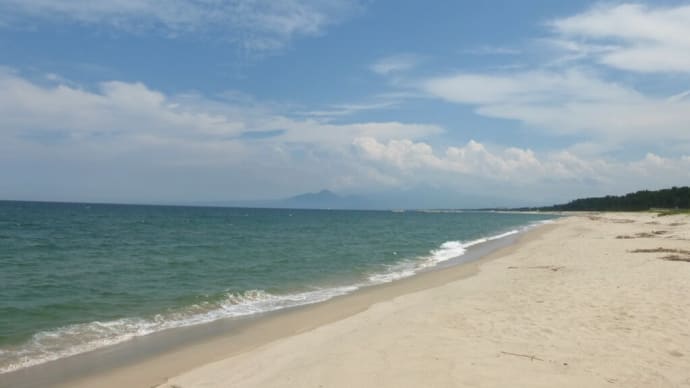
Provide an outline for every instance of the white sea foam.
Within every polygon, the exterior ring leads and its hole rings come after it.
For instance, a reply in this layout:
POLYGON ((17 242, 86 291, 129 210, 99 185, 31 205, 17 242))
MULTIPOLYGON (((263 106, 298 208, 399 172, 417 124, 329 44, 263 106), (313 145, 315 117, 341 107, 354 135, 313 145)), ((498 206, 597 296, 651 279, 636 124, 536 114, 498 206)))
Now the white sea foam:
POLYGON ((185 310, 164 314, 159 314, 149 319, 137 318, 126 318, 104 322, 96 321, 88 323, 71 325, 52 330, 37 333, 29 341, 16 348, 7 348, 0 351, 0 374, 97 349, 106 346, 121 343, 136 337, 143 336, 168 329, 195 325, 214 321, 223 318, 238 317, 279 310, 285 308, 321 302, 357 290, 358 285, 318 289, 294 294, 275 295, 261 290, 252 290, 239 294, 228 294, 224 301, 215 304, 207 303, 191 306, 185 310))
POLYGON ((368 278, 369 282, 375 284, 386 283, 412 276, 425 268, 429 268, 434 266, 441 262, 463 255, 466 250, 466 245, 459 241, 449 241, 444 243, 437 249, 431 251, 429 255, 421 258, 403 261, 386 267, 384 271, 372 274, 368 278))
POLYGON ((368 278, 371 283, 378 284, 390 282, 412 276, 425 269, 433 267, 443 262, 460 257, 466 253, 467 248, 490 241, 502 238, 519 233, 521 230, 512 230, 507 232, 492 236, 478 239, 466 242, 456 241, 449 241, 442 244, 438 249, 432 250, 428 256, 422 257, 415 260, 409 260, 401 262, 388 266, 385 271, 378 273, 371 274, 368 278))
POLYGON ((365 282, 344 286, 314 289, 309 291, 290 294, 276 295, 260 290, 252 290, 239 294, 228 294, 224 300, 214 303, 207 302, 190 306, 183 310, 157 315, 151 318, 126 318, 104 322, 97 321, 71 325, 35 334, 28 342, 14 348, 0 349, 0 374, 86 352, 110 345, 121 343, 136 337, 143 336, 168 329, 202 324, 225 318, 246 316, 325 301, 334 297, 350 293, 364 286, 386 283, 412 276, 421 271, 435 266, 441 263, 464 255, 468 247, 516 234, 525 229, 552 221, 541 221, 516 230, 512 230, 496 235, 465 242, 459 241, 447 241, 426 256, 414 259, 408 259, 389 266, 382 271, 370 275, 365 282))
POLYGON ((435 266, 443 262, 460 257, 466 253, 467 248, 491 241, 514 235, 526 230, 543 224, 552 223, 554 220, 544 220, 534 222, 520 228, 507 231, 502 233, 465 242, 457 241, 449 241, 444 243, 437 249, 430 251, 430 255, 413 260, 407 260, 391 265, 387 266, 385 270, 369 275, 368 279, 371 284, 379 284, 386 283, 412 276, 424 270, 435 266))

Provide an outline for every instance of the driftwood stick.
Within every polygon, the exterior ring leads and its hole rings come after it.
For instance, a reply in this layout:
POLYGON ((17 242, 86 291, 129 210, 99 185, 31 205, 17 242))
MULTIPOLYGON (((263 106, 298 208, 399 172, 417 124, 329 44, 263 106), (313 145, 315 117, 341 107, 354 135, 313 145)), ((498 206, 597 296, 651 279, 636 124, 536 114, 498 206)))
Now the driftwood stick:
POLYGON ((510 355, 520 357, 528 358, 532 361, 536 360, 543 361, 545 360, 539 358, 534 355, 521 354, 509 352, 501 351, 502 354, 510 355))

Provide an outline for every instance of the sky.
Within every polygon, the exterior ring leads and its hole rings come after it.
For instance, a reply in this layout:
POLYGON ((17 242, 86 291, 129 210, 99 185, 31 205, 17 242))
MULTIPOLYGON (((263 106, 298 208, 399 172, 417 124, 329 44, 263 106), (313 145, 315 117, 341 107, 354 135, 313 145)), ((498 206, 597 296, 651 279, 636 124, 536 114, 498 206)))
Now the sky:
POLYGON ((690 2, 658 1, 644 3, 540 0, 526 1, 438 2, 370 0, 0 0, 0 199, 154 203, 173 203, 271 199, 328 189, 338 193, 390 200, 390 206, 445 207, 544 205, 578 198, 690 184, 690 2))

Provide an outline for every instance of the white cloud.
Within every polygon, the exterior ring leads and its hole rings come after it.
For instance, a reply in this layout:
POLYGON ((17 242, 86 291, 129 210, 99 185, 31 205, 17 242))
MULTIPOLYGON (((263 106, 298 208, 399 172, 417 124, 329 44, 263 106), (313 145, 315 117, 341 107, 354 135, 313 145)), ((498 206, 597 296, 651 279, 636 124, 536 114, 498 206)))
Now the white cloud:
POLYGON ((477 113, 485 116, 517 120, 527 125, 554 134, 585 134, 600 141, 616 141, 623 144, 683 140, 690 140, 690 101, 678 96, 672 98, 647 96, 630 87, 602 79, 596 73, 575 68, 563 70, 539 70, 502 73, 463 73, 429 79, 421 82, 421 88, 431 95, 448 101, 476 106, 477 113))
POLYGON ((546 187, 562 196, 572 196, 571 189, 582 191, 585 185, 589 191, 616 193, 648 187, 652 188, 672 185, 690 180, 690 159, 686 156, 674 159, 666 158, 650 153, 640 160, 629 162, 621 162, 592 157, 582 158, 568 151, 551 152, 539 155, 531 150, 509 147, 489 149, 483 144, 472 140, 460 147, 451 146, 438 153, 427 143, 401 139, 382 142, 372 138, 357 138, 353 143, 363 158, 376 163, 390 175, 407 177, 411 176, 420 177, 426 181, 447 182, 455 181, 465 185, 480 181, 490 181, 512 187, 526 186, 534 190, 540 187, 546 187))
POLYGON ((377 101, 379 102, 351 104, 338 104, 329 106, 325 109, 321 110, 316 110, 301 112, 304 116, 328 119, 335 117, 346 116, 365 111, 387 109, 392 108, 399 104, 399 101, 389 100, 377 101))
POLYGON ((499 154, 492 153, 481 143, 471 140, 465 145, 461 147, 447 147, 443 155, 437 156, 429 144, 422 142, 416 142, 406 139, 398 139, 387 142, 381 142, 373 138, 364 137, 355 139, 354 144, 362 153, 365 158, 394 166, 406 174, 421 170, 439 171, 509 180, 514 180, 517 174, 521 174, 531 171, 530 178, 538 177, 534 170, 543 168, 532 151, 513 148, 506 148, 499 154))
POLYGON ((572 51, 594 56, 602 64, 621 69, 640 72, 690 72, 690 5, 682 5, 671 7, 656 7, 640 4, 608 4, 596 6, 586 12, 569 17, 552 21, 548 24, 562 37, 562 47, 572 51))
POLYGON ((424 82, 423 86, 425 90, 432 94, 454 102, 475 104, 512 103, 561 103, 575 100, 583 102, 598 102, 609 101, 634 102, 644 99, 639 93, 611 82, 606 82, 582 70, 572 69, 563 72, 545 71, 534 71, 488 74, 462 73, 444 77, 433 78, 424 82))
MULTIPOLYGON (((529 191, 547 190, 552 198, 569 198, 578 190, 608 192, 676 184, 690 179, 690 157, 668 158, 652 154, 637 162, 623 163, 592 157, 581 157, 572 150, 538 154, 529 149, 489 146, 476 141, 437 150, 422 139, 444 132, 439 126, 421 123, 381 122, 334 124, 280 115, 246 97, 220 101, 193 94, 169 95, 140 83, 104 82, 92 90, 62 83, 60 76, 50 76, 53 84, 36 84, 6 69, 0 76, 0 165, 14 167, 0 170, 0 179, 7 184, 0 188, 0 197, 38 198, 36 193, 51 193, 43 199, 120 200, 127 196, 139 200, 165 200, 243 198, 273 198, 325 187, 353 191, 413 187, 444 187, 465 192, 483 193, 488 190, 524 188, 523 198, 529 198, 529 191), (248 133, 268 134, 268 136, 244 137, 248 133)), ((499 93, 493 97, 482 97, 482 101, 501 102, 499 93)))
POLYGON ((236 43, 249 50, 263 51, 281 48, 295 37, 321 34, 327 26, 339 22, 355 13, 361 6, 358 1, 342 0, 318 0, 310 1, 288 0, 279 1, 261 0, 198 1, 193 0, 0 0, 0 26, 22 26, 32 20, 46 20, 58 23, 65 22, 102 26, 130 32, 158 32, 170 37, 190 33, 209 32, 236 43))
MULTIPOLYGON (((434 125, 396 122, 370 122, 336 125, 309 119, 299 120, 278 114, 247 99, 236 101, 222 101, 206 99, 202 96, 192 94, 178 95, 166 95, 143 84, 112 81, 100 83, 95 91, 67 85, 61 82, 47 86, 38 85, 8 70, 1 70, 0 75, 0 116, 4 117, 0 125, 0 131, 17 135, 28 131, 39 134, 60 131, 76 138, 107 134, 113 136, 147 135, 163 138, 176 138, 212 141, 234 138, 249 132, 277 132, 271 138, 276 141, 320 144, 331 146, 348 146, 355 137, 370 136, 385 140, 401 137, 414 139, 443 132, 442 128, 434 125)), ((60 77, 50 76, 59 81, 60 77)))
POLYGON ((383 75, 390 75, 407 71, 412 69, 419 65, 422 60, 420 56, 413 54, 399 54, 396 55, 385 57, 378 60, 370 66, 371 71, 383 75))
POLYGON ((354 140, 353 144, 363 152, 363 156, 371 160, 384 162, 394 166, 401 170, 442 167, 442 161, 434 155, 432 148, 427 143, 415 143, 408 139, 398 140, 392 140, 387 143, 382 143, 375 139, 370 137, 361 137, 354 140))
POLYGON ((418 92, 412 92, 406 91, 404 92, 393 92, 376 94, 369 97, 362 101, 351 103, 331 104, 319 109, 301 111, 296 113, 302 116, 309 117, 325 121, 331 121, 335 119, 360 113, 370 111, 392 111, 398 108, 404 102, 414 99, 427 98, 425 94, 418 92))
MULTIPOLYGON (((397 138, 386 142, 379 139, 359 138, 353 143, 363 157, 391 176, 405 177, 407 181, 421 179, 460 181, 470 186, 514 188, 522 186, 529 187, 532 193, 542 190, 569 196, 614 193, 681 184, 690 180, 689 154, 690 150, 690 101, 688 87, 679 82, 678 89, 663 95, 658 90, 669 90, 667 86, 650 88, 644 73, 652 72, 677 77, 677 73, 690 72, 690 6, 662 7, 649 5, 609 4, 596 6, 584 13, 548 22, 551 34, 534 40, 557 49, 556 56, 539 44, 541 63, 531 68, 488 67, 481 71, 463 71, 418 79, 381 68, 381 74, 397 77, 397 84, 407 87, 414 85, 427 96, 458 104, 474 107, 476 113, 483 116, 518 121, 525 129, 567 139, 574 138, 579 142, 563 149, 538 154, 530 150, 507 147, 490 147, 473 140, 464 145, 434 150, 430 144, 412 139, 397 138), (620 157, 631 159, 630 146, 637 150, 656 150, 635 161, 621 161, 620 157), (632 75, 610 69, 637 72, 632 75)), ((503 50, 488 47, 466 52, 477 54, 501 54, 503 50)))
POLYGON ((618 147, 632 144, 663 146, 673 143, 679 144, 680 150, 690 141, 690 101, 686 85, 666 95, 646 93, 632 86, 638 79, 618 77, 591 64, 575 64, 575 60, 590 60, 620 69, 647 72, 690 72, 690 6, 656 7, 637 4, 609 4, 596 6, 583 13, 555 20, 548 23, 554 34, 537 40, 546 42, 560 50, 557 59, 531 69, 508 69, 478 72, 459 72, 415 81, 410 79, 406 84, 414 83, 430 96, 460 104, 474 106, 476 113, 484 116, 519 121, 527 128, 555 135, 573 135, 584 138, 584 142, 618 147), (568 55, 560 55, 564 50, 568 55))
POLYGON ((298 119, 279 114, 247 97, 212 100, 196 94, 169 95, 140 83, 113 81, 100 83, 93 90, 73 85, 55 74, 48 77, 49 81, 33 82, 8 69, 0 69, 0 153, 0 165, 13 167, 0 169, 0 180, 7 183, 0 188, 0 198, 36 198, 42 192, 50 193, 41 199, 122 200, 127 192, 134 199, 165 200, 243 198, 274 198, 326 187, 349 189, 394 185, 398 180, 362 164, 352 153, 352 140, 358 137, 372 137, 384 142, 400 137, 418 139, 444 131, 436 125, 395 122, 366 122, 337 125, 309 119, 298 119), (61 177, 62 182, 54 182, 55 177, 61 177))
POLYGON ((182 107, 161 93, 150 89, 140 83, 127 83, 115 81, 100 83, 97 93, 62 84, 52 87, 41 87, 20 77, 5 73, 0 73, 0 114, 3 118, 0 129, 17 133, 27 130, 35 132, 46 131, 66 131, 74 137, 103 133, 116 134, 136 133, 144 129, 150 133, 168 134, 181 134, 186 131, 204 134, 238 135, 244 128, 243 123, 224 116, 182 107))

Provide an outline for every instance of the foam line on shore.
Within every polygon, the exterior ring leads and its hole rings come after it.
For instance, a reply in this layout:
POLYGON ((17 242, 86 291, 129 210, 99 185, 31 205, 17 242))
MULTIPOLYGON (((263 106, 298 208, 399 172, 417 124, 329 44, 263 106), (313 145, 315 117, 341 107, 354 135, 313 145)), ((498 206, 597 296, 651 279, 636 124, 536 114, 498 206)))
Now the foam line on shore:
POLYGON ((0 374, 6 373, 94 350, 165 330, 202 324, 226 318, 243 317, 326 301, 335 297, 351 293, 361 288, 390 282, 412 276, 420 272, 432 269, 441 263, 463 256, 470 247, 514 235, 550 221, 546 220, 529 224, 521 228, 502 232, 498 234, 469 241, 447 241, 425 256, 401 261, 371 274, 361 282, 324 288, 316 288, 303 292, 275 295, 262 290, 249 290, 239 294, 228 293, 225 298, 218 302, 206 302, 189 306, 184 309, 154 316, 149 318, 133 317, 103 322, 97 321, 71 325, 35 334, 29 341, 15 348, 0 349, 0 374))

